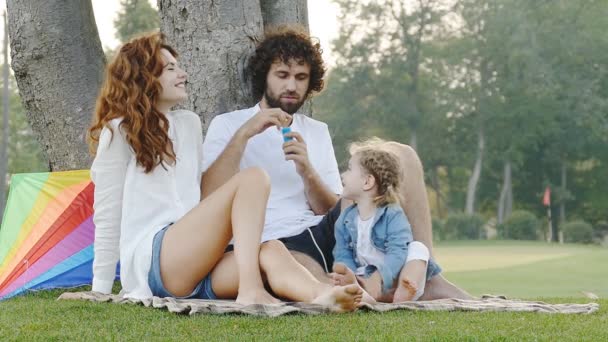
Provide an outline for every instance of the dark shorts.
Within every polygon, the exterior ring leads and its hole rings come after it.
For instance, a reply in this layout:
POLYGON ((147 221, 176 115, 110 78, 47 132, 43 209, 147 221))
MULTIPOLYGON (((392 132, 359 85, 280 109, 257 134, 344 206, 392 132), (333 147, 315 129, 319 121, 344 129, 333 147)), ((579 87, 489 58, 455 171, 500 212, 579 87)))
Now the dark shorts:
POLYGON ((338 202, 322 219, 316 226, 313 226, 294 236, 280 239, 289 250, 303 253, 314 259, 318 263, 320 264, 327 273, 331 272, 334 261, 333 254, 333 249, 335 245, 335 238, 334 229, 335 223, 340 215, 341 209, 341 201, 338 202))
POLYGON ((166 230, 171 226, 169 225, 156 233, 153 240, 151 265, 148 276, 148 284, 154 296, 163 298, 167 297, 171 297, 179 299, 187 299, 191 298, 202 299, 218 299, 212 289, 211 276, 210 272, 194 289, 191 294, 181 297, 173 295, 165 288, 161 278, 160 267, 160 252, 162 247, 162 243, 166 230))
MULTIPOLYGON (((333 248, 335 244, 334 225, 340 214, 340 210, 341 202, 339 201, 334 208, 329 211, 316 226, 309 227, 301 233, 291 237, 278 239, 286 246, 288 250, 301 252, 309 256, 322 266, 326 272, 330 272, 334 263, 333 254, 333 248)), ((234 250, 234 245, 229 245, 225 251, 229 252, 234 250)))

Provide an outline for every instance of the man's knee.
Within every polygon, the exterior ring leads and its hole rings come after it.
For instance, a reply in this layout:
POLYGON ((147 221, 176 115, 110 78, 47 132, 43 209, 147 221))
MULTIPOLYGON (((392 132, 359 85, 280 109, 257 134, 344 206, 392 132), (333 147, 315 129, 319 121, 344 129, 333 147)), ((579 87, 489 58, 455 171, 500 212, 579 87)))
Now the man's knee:
POLYGON ((384 144, 384 148, 396 154, 401 162, 408 166, 413 164, 417 165, 420 164, 420 159, 415 149, 408 145, 400 143, 393 141, 389 141, 384 144))
POLYGON ((289 253, 286 247, 281 241, 277 240, 270 240, 263 243, 260 247, 260 251, 259 255, 260 261, 260 266, 263 267, 267 266, 272 263, 281 260, 281 256, 285 256, 285 253, 289 253))

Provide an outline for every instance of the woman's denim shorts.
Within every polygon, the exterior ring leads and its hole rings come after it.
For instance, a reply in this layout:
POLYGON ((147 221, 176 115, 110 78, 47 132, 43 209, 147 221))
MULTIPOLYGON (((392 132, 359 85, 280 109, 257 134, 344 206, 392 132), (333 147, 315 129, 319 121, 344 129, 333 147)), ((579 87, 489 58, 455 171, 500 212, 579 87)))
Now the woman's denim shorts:
POLYGON ((160 253, 164 236, 166 231, 171 225, 169 225, 162 229, 154 236, 152 250, 152 257, 150 270, 148 276, 148 284, 154 296, 163 298, 166 297, 171 297, 179 299, 187 299, 191 298, 202 299, 218 299, 212 289, 211 276, 211 272, 196 286, 191 294, 186 296, 181 297, 173 295, 164 287, 161 276, 160 269, 160 253))

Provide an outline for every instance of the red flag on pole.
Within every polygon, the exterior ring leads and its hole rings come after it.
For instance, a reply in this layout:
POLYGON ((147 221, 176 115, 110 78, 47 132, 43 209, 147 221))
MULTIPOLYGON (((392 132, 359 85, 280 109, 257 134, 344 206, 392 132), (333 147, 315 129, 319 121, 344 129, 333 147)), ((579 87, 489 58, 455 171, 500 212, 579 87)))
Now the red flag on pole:
POLYGON ((546 187, 543 198, 543 205, 548 207, 549 205, 550 207, 551 199, 550 201, 551 194, 550 187, 546 187))

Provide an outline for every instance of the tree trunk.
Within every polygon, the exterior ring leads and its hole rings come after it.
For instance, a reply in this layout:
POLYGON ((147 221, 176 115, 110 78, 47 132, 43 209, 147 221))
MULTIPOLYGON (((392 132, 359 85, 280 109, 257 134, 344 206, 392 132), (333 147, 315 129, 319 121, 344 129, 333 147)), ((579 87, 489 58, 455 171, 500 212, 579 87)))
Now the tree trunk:
POLYGON ((498 224, 502 224, 511 213, 512 208, 511 169, 511 161, 506 161, 504 165, 503 178, 503 185, 500 194, 498 206, 497 221, 498 224))
POLYGON ((7 19, 5 13, 4 18, 4 28, 3 51, 3 117, 2 124, 3 122, 2 142, 0 148, 0 224, 2 221, 4 216, 3 216, 6 203, 6 196, 8 161, 8 153, 7 155, 9 136, 9 103, 10 99, 9 94, 8 43, 7 19))
POLYGON ((503 175, 503 185, 502 185, 499 199, 498 208, 497 218, 498 224, 504 223, 511 214, 513 205, 512 186, 512 170, 511 163, 508 159, 504 164, 503 175))
MULTIPOLYGON (((565 195, 567 192, 567 168, 565 160, 563 162, 562 160, 561 175, 561 185, 562 191, 565 195)), ((559 209, 559 221, 560 219, 559 225, 560 227, 564 225, 566 221, 566 208, 565 206, 566 198, 562 198, 559 209)))
POLYGON ((266 28, 283 24, 300 24, 307 30, 309 29, 308 18, 307 0, 260 0, 260 3, 264 26, 266 28))
POLYGON ((413 149, 417 151, 417 134, 416 130, 413 130, 412 132, 412 136, 411 136, 409 144, 413 149))
POLYGON ((7 0, 12 65, 28 120, 39 141, 41 146, 49 161, 49 169, 54 170, 65 170, 89 167, 90 158, 85 140, 86 128, 90 124, 97 94, 102 81, 105 59, 99 38, 90 1, 78 0, 7 0))
POLYGON ((467 188, 467 195, 466 200, 465 213, 470 214, 474 214, 475 206, 476 192, 481 173, 482 167, 483 157, 485 146, 485 141, 483 129, 480 128, 478 134, 478 145, 477 158, 474 166, 473 171, 469 180, 467 188))
POLYGON ((510 161, 505 162, 505 185, 506 189, 505 208, 504 214, 505 220, 510 217, 513 209, 513 198, 512 175, 512 166, 510 161))
POLYGON ((262 37, 263 25, 259 1, 251 0, 238 1, 234 0, 219 1, 207 0, 157 0, 161 22, 161 31, 166 34, 169 42, 180 54, 180 62, 189 75, 188 85, 189 97, 186 108, 196 113, 201 117, 204 133, 214 115, 252 106, 260 99, 252 99, 249 80, 246 79, 246 64, 249 56, 254 50, 256 41, 262 37))

